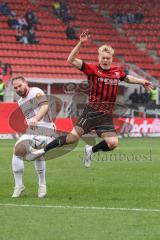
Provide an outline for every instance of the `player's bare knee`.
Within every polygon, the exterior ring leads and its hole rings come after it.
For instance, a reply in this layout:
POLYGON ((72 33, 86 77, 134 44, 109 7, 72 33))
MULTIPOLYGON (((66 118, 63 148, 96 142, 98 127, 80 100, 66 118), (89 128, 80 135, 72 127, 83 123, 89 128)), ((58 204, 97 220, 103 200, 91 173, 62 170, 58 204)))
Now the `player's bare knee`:
POLYGON ((24 157, 25 155, 23 152, 15 149, 13 153, 15 153, 13 154, 20 157, 24 157))
POLYGON ((115 149, 118 145, 118 139, 116 138, 114 139, 113 139, 107 142, 108 146, 111 150, 115 149))
POLYGON ((17 156, 25 157, 24 156, 26 155, 26 149, 24 145, 20 144, 19 144, 15 146, 13 153, 17 156))

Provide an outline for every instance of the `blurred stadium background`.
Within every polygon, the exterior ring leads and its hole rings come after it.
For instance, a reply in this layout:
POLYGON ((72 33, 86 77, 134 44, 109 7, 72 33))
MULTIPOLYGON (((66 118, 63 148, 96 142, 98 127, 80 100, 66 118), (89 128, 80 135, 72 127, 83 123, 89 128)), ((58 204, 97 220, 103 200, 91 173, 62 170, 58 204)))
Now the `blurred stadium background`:
POLYGON ((160 2, 156 0, 121 0, 68 0, 64 1, 40 0, 6 0, 0 2, 0 77, 5 85, 3 102, 0 102, 0 138, 5 140, 0 140, 1 168, 0 184, 2 189, 0 193, 0 205, 2 220, 0 228, 2 239, 22 239, 21 231, 25 232, 23 239, 89 239, 128 239, 158 239, 159 228, 159 166, 159 138, 154 138, 160 135, 160 97, 159 93, 160 71, 160 2), (155 88, 151 94, 146 93, 143 88, 136 85, 120 84, 117 102, 122 106, 126 106, 127 110, 123 116, 115 118, 115 123, 120 136, 128 138, 121 140, 120 150, 114 150, 117 153, 138 155, 138 161, 112 161, 104 165, 105 160, 100 164, 95 161, 92 169, 87 171, 74 159, 81 157, 84 144, 81 140, 79 148, 58 161, 48 162, 48 187, 49 197, 41 202, 35 198, 34 194, 36 186, 31 166, 27 166, 25 179, 30 191, 27 196, 17 201, 9 198, 12 190, 12 179, 10 167, 10 160, 15 140, 7 140, 16 138, 16 131, 10 124, 10 117, 17 107, 17 97, 14 93, 10 81, 12 77, 19 75, 26 77, 32 86, 37 86, 43 89, 52 99, 52 111, 57 114, 57 127, 68 132, 72 126, 72 118, 77 118, 81 113, 87 98, 87 82, 84 74, 70 66, 66 60, 70 51, 76 43, 81 32, 87 28, 93 37, 91 43, 81 49, 79 56, 85 60, 97 62, 97 48, 104 43, 112 45, 115 50, 114 62, 124 68, 127 72, 152 81, 155 88), (33 209, 36 204, 49 205, 94 206, 110 208, 125 208, 126 213, 117 210, 104 212, 95 210, 91 213, 87 208, 78 212, 74 208, 70 211, 65 208, 59 209, 53 206, 47 209, 33 209), (72 28, 70 37, 65 33, 68 26, 72 28), (16 210, 14 204, 25 206, 16 210), (25 209, 26 204, 31 208, 25 209), (26 22, 27 14, 30 15, 26 22), (139 137, 132 139, 128 137, 139 137), (18 225, 20 231, 16 230, 18 225), (152 209, 147 211, 142 209, 152 209))

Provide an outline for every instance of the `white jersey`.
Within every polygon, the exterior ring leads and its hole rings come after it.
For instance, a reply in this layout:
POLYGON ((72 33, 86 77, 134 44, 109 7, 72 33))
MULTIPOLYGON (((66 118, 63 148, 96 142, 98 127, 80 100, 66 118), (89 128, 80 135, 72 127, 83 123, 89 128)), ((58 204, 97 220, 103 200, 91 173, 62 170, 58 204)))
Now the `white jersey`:
MULTIPOLYGON (((48 101, 45 94, 44 93, 41 89, 36 87, 31 87, 33 88, 30 88, 28 93, 27 96, 26 96, 22 98, 22 97, 18 100, 18 104, 22 111, 26 119, 30 119, 34 117, 40 109, 41 105, 46 102, 48 101)), ((53 135, 53 131, 55 128, 55 126, 52 121, 52 118, 50 108, 43 118, 39 121, 38 122, 37 127, 35 127, 29 126, 26 131, 26 134, 30 134, 41 135, 51 136, 53 135)))

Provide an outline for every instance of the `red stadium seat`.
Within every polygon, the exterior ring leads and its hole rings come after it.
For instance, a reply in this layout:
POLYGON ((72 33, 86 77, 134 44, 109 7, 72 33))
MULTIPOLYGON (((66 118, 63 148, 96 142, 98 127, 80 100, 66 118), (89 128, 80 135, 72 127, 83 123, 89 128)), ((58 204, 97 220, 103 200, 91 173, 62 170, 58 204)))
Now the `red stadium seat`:
MULTIPOLYGON (((12 64, 14 73, 21 72, 29 76, 34 76, 41 77, 41 76, 70 78, 78 76, 82 78, 83 74, 69 65, 66 61, 69 53, 73 47, 77 42, 77 40, 68 40, 65 33, 66 25, 52 14, 52 0, 45 0, 37 1, 38 5, 34 5, 27 0, 21 1, 7 0, 10 8, 16 12, 17 16, 25 15, 25 9, 30 8, 34 10, 39 18, 40 22, 37 26, 36 34, 40 43, 36 45, 28 45, 17 43, 15 37, 16 31, 9 28, 7 22, 8 17, 0 15, 0 27, 3 32, 0 37, 0 57, 12 64), (42 10, 45 5, 47 7, 47 11, 42 10)), ((82 3, 82 0, 68 0, 67 2, 72 13, 76 18, 73 22, 74 26, 81 31, 84 29, 88 28, 93 38, 96 42, 91 46, 87 46, 82 48, 79 55, 80 57, 89 61, 97 61, 97 50, 98 46, 104 43, 111 44, 115 48, 115 52, 118 58, 117 61, 125 61, 136 65, 145 70, 150 71, 154 76, 158 76, 158 64, 154 64, 154 59, 150 57, 148 50, 154 50, 159 58, 160 56, 160 47, 159 40, 160 34, 159 27, 160 29, 158 6, 160 6, 159 2, 156 2, 157 10, 151 8, 148 13, 146 5, 152 4, 147 0, 143 1, 148 4, 141 5, 141 10, 144 15, 144 22, 140 24, 125 24, 121 25, 121 32, 117 31, 117 27, 112 24, 111 19, 104 17, 100 11, 94 11, 91 5, 82 3), (143 44, 147 51, 141 51, 136 47, 143 44)), ((95 0, 101 10, 107 12, 110 17, 117 12, 125 12, 136 13, 137 9, 136 2, 129 0, 122 1, 117 0, 111 1, 113 0, 95 0)))

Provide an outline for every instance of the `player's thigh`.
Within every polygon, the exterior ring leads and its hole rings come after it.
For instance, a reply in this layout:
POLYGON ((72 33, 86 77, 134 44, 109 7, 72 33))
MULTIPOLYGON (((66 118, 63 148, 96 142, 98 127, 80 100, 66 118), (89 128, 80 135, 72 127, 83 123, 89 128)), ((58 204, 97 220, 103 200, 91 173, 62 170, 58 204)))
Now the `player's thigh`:
POLYGON ((18 156, 24 156, 29 153, 30 149, 30 147, 32 140, 34 136, 35 135, 24 135, 20 137, 16 143, 14 149, 14 154, 18 156))

